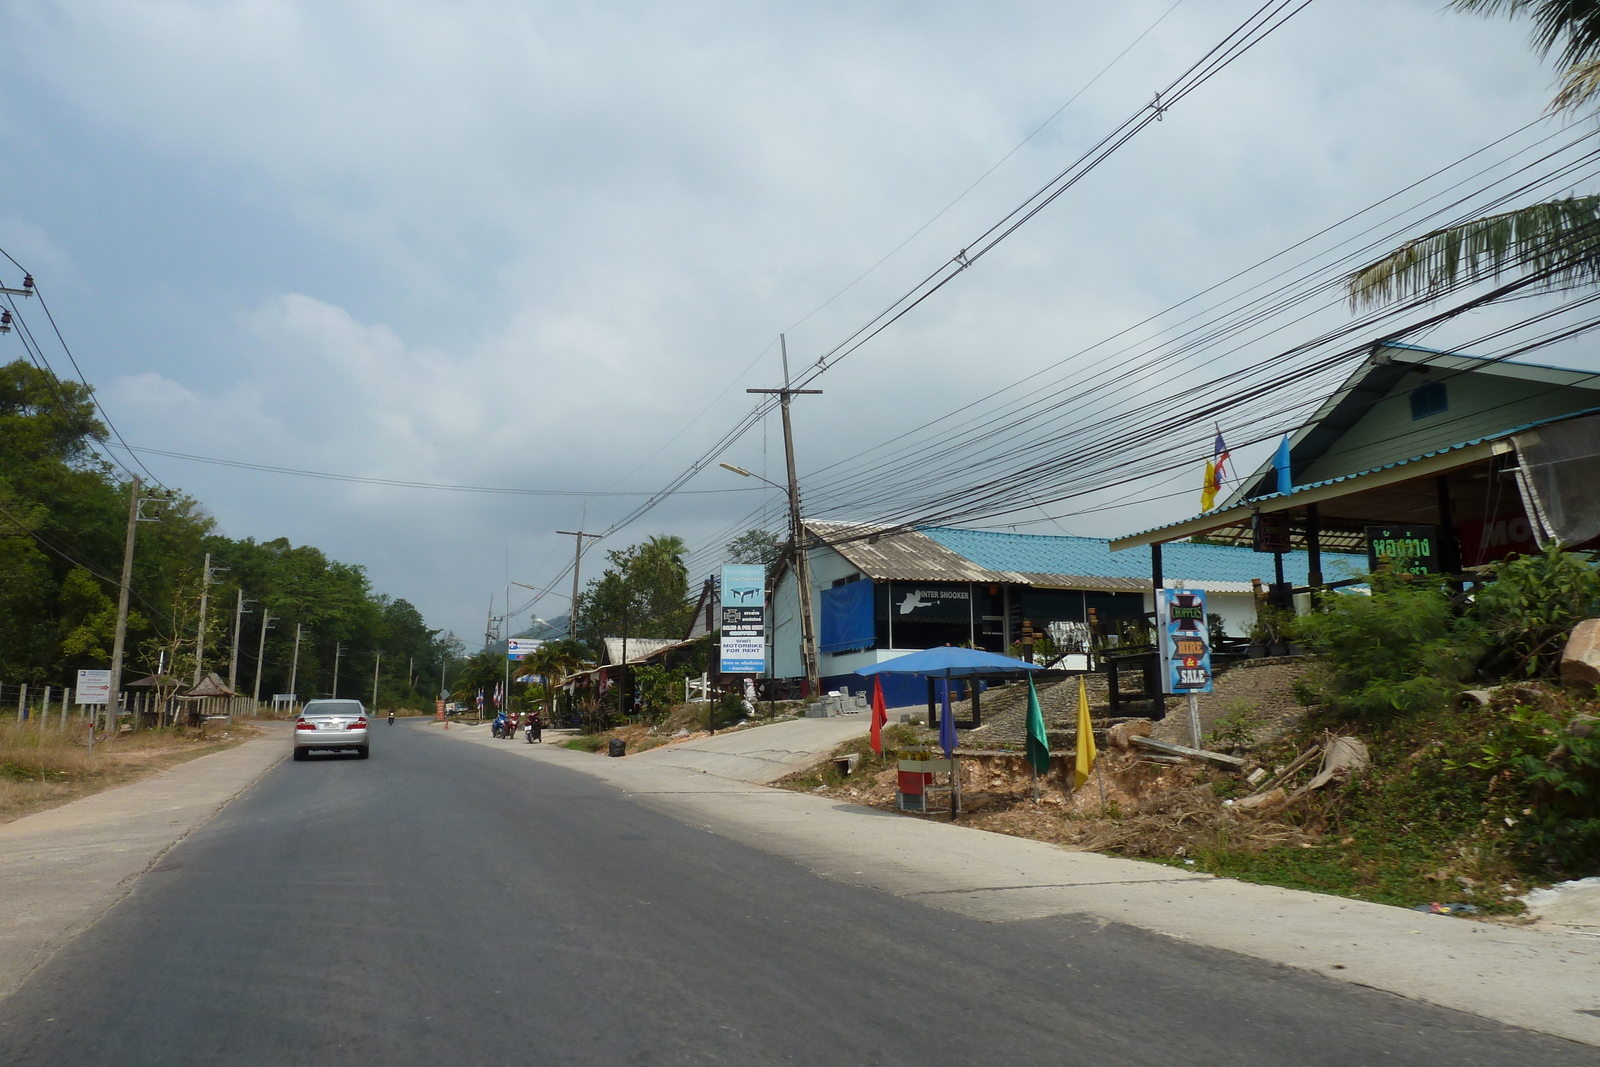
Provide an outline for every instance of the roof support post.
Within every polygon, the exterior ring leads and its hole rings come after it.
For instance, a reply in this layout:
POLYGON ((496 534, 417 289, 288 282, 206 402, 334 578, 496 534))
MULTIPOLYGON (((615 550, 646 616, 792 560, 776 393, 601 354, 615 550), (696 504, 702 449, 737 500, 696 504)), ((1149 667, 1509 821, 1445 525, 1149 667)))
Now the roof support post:
POLYGON ((1448 473, 1439 473, 1435 479, 1437 496, 1439 541, 1440 548, 1439 559, 1441 570, 1452 575, 1461 573, 1463 564, 1459 540, 1453 519, 1453 512, 1448 473))
POLYGON ((1152 579, 1153 596, 1152 601, 1152 610, 1158 610, 1157 604, 1164 585, 1162 547, 1161 542, 1155 542, 1150 545, 1151 551, 1152 579))
POLYGON ((1306 505, 1305 519, 1306 529, 1305 535, 1308 563, 1308 578, 1307 583, 1311 588, 1311 597, 1314 605, 1319 605, 1321 598, 1321 587, 1324 581, 1321 562, 1320 529, 1320 513, 1317 504, 1306 505))

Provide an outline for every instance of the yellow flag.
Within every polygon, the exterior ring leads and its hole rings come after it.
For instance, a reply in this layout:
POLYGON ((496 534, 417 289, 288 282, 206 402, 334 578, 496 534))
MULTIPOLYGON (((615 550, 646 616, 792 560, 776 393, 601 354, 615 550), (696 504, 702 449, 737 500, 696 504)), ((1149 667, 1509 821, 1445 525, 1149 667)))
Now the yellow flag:
POLYGON ((1201 512, 1209 512, 1214 507, 1216 495, 1220 487, 1216 466, 1213 460, 1207 460, 1205 467, 1204 483, 1202 493, 1201 512))
POLYGON ((1094 740, 1085 680, 1080 675, 1080 690, 1077 731, 1075 779, 1074 789, 1080 788, 1087 780, 1093 769, 1097 754, 1094 740))

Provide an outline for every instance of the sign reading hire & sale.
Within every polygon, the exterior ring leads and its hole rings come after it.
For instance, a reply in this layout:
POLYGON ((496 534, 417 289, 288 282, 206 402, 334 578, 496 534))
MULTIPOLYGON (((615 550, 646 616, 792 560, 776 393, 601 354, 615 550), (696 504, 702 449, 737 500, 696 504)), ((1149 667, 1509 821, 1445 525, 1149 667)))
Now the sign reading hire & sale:
POLYGON ((723 673, 760 674, 765 670, 766 616, 766 567, 759 565, 727 565, 721 569, 721 623, 720 668, 723 673))
POLYGON ((1165 692, 1175 694, 1212 692, 1212 678, 1209 633, 1204 590, 1195 589, 1170 589, 1161 591, 1157 598, 1157 620, 1163 688, 1165 692))

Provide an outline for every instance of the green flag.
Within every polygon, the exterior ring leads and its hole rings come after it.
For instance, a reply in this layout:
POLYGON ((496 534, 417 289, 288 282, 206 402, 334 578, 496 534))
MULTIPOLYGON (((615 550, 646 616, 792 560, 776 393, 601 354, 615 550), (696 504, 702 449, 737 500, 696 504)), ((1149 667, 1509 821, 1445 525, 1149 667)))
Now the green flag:
POLYGON ((1039 774, 1047 774, 1049 770, 1049 749, 1042 712, 1032 676, 1028 678, 1029 690, 1027 720, 1027 734, 1026 753, 1029 762, 1039 774))

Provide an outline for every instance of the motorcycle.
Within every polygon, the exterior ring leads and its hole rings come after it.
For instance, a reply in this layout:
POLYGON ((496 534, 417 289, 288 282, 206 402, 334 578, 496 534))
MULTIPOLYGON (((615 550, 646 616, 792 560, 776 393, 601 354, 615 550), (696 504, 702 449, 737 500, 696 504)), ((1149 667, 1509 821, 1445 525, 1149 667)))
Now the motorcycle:
POLYGON ((392 710, 388 715, 387 720, 389 725, 393 725, 395 721, 395 714, 392 710))
POLYGON ((508 733, 504 719, 498 718, 493 721, 491 729, 492 736, 498 739, 507 737, 508 733))
POLYGON ((530 717, 524 727, 524 732, 528 744, 539 743, 542 741, 542 723, 538 718, 530 717))

